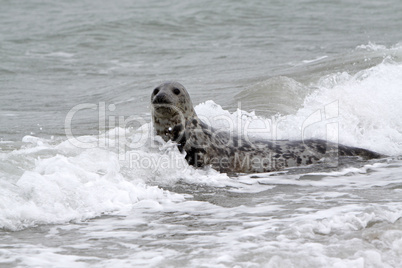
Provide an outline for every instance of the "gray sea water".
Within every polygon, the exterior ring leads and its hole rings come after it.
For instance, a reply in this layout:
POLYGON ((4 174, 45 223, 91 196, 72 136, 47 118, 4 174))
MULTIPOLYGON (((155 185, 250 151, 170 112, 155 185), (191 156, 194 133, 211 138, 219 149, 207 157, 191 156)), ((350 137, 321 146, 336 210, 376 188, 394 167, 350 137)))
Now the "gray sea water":
POLYGON ((402 106, 402 2, 394 0, 372 1, 273 1, 78 1, 13 1, 3 0, 0 12, 0 267, 402 267, 402 106), (389 156, 382 160, 345 163, 330 169, 315 166, 282 172, 231 176, 219 173, 210 168, 196 169, 188 165, 172 144, 160 143, 153 137, 149 103, 152 91, 160 82, 176 79, 188 89, 198 115, 217 128, 225 128, 227 122, 237 129, 252 128, 262 137, 276 139, 324 138, 376 151, 389 156))

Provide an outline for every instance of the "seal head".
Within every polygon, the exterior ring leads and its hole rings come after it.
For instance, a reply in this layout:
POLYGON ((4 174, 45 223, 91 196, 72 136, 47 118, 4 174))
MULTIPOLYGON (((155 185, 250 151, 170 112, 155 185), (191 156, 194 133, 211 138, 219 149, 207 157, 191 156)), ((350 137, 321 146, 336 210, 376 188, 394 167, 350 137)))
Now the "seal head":
POLYGON ((169 140, 179 142, 179 138, 183 133, 184 127, 188 121, 198 117, 195 112, 189 95, 184 86, 177 82, 165 82, 154 89, 151 96, 152 110, 152 116, 156 133, 161 136, 166 142, 169 140))

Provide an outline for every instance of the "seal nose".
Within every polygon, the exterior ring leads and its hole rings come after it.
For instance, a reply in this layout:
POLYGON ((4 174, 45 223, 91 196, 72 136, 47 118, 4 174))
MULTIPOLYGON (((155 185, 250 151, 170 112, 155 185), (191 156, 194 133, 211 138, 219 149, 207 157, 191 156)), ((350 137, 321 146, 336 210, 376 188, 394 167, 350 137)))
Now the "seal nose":
POLYGON ((155 104, 166 104, 170 103, 170 102, 166 93, 162 93, 162 92, 158 94, 153 98, 153 99, 152 103, 155 104))

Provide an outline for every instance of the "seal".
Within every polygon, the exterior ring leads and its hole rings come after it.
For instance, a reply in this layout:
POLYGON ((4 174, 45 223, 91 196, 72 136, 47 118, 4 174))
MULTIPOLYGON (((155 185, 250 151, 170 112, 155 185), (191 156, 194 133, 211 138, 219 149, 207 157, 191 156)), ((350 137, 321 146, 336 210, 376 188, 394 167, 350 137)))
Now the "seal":
POLYGON ((211 166, 218 171, 228 173, 253 173, 277 171, 287 168, 325 162, 337 164, 338 157, 351 156, 365 159, 380 158, 382 155, 365 149, 340 145, 322 140, 306 140, 300 141, 280 140, 276 141, 268 140, 250 140, 228 132, 214 129, 199 119, 195 111, 189 95, 184 86, 177 82, 165 82, 156 87, 153 91, 151 97, 151 105, 153 125, 157 135, 161 136, 166 142, 170 140, 176 143, 179 150, 186 153, 185 157, 188 163, 196 167, 211 166))

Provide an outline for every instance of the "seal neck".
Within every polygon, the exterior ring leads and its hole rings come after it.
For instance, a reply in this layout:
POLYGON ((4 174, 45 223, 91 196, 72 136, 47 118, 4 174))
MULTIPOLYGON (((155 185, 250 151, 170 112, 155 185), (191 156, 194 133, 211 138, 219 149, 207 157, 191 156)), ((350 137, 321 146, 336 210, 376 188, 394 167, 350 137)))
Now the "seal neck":
POLYGON ((166 142, 170 140, 179 143, 180 139, 184 132, 184 128, 186 124, 186 122, 184 118, 183 117, 179 117, 163 118, 153 115, 153 124, 156 134, 162 137, 166 142))

